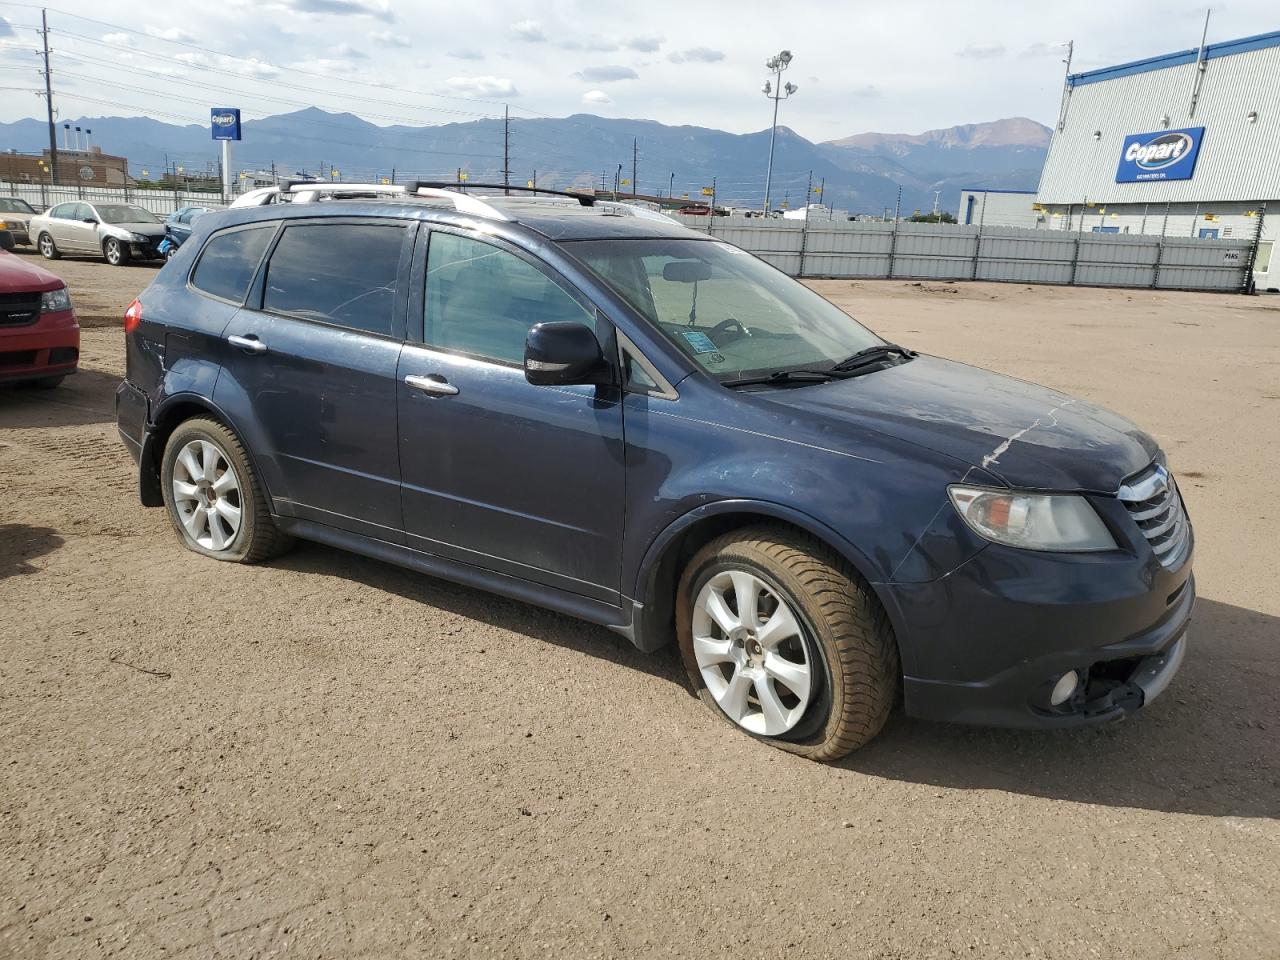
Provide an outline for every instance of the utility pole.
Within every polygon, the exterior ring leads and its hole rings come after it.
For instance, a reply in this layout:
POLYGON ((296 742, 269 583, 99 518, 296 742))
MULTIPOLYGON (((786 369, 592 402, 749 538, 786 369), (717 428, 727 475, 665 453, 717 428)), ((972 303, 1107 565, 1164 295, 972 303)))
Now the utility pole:
POLYGON ((669 187, 669 191, 668 195, 669 199, 673 199, 674 179, 674 172, 670 173, 669 187))
POLYGON ((510 179, 509 120, 509 109, 507 105, 504 105, 504 164, 503 169, 504 191, 504 195, 510 195, 510 190, 505 188, 509 186, 510 179))
POLYGON ((622 167, 622 163, 619 163, 615 175, 613 195, 613 199, 617 202, 619 191, 622 167))
POLYGON ((897 223, 900 217, 902 186, 898 186, 894 215, 894 222, 897 223))
POLYGON ((44 75, 50 157, 51 183, 58 182, 58 159, 54 118, 54 108, 52 96, 50 53, 48 38, 49 33, 46 10, 42 9, 42 30, 44 75))
POLYGON ((812 183, 812 170, 810 170, 808 176, 808 182, 806 192, 806 198, 804 204, 806 222, 808 218, 808 212, 813 190, 812 183))
POLYGON ((633 138, 633 161, 632 166, 631 191, 633 196, 638 195, 637 176, 638 146, 638 138, 633 138))
POLYGON ((934 190, 935 198, 932 212, 936 223, 938 221, 939 211, 939 206, 940 190, 934 190))

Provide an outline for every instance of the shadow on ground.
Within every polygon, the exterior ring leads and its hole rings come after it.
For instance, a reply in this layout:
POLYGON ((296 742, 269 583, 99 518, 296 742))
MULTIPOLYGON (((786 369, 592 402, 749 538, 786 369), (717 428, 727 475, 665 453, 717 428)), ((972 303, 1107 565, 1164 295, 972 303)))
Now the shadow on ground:
POLYGON ((39 570, 30 561, 52 552, 63 545, 63 538, 50 528, 29 526, 24 524, 0 524, 0 581, 12 576, 34 573, 39 570))
MULTIPOLYGON (((1127 720, 1101 728, 1063 732, 989 729, 916 721, 898 711, 878 738, 837 765, 870 776, 953 789, 992 790, 1086 803, 1190 814, 1280 819, 1280 618, 1201 598, 1192 624, 1192 644, 1179 676, 1159 699, 1127 720)), ((529 605, 320 546, 304 545, 277 563, 297 571, 347 578, 433 607, 656 676, 687 692, 682 666, 673 645, 647 656, 608 630, 529 605)))
POLYGON ((72 426, 109 422, 114 420, 114 392, 122 380, 118 375, 81 368, 55 389, 41 389, 25 383, 0 384, 0 429, 18 429, 72 426))

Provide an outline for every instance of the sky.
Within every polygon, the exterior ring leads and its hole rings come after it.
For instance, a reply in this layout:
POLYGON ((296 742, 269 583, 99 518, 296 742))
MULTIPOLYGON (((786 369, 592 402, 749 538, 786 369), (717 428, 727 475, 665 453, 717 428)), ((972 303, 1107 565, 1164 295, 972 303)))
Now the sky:
MULTIPOLYGON (((1178 0, 1121 4, 1114 0, 921 2, 910 0, 676 2, 665 0, 623 5, 557 0, 468 4, 397 0, 152 0, 62 0, 49 7, 55 100, 60 117, 143 115, 172 122, 208 123, 208 106, 240 106, 246 119, 313 106, 357 114, 374 123, 438 124, 503 114, 532 117, 590 113, 748 132, 768 128, 773 104, 759 89, 769 77, 764 61, 785 47, 794 55, 784 78, 799 89, 780 105, 780 122, 815 142, 867 131, 915 132, 1018 115, 1050 124, 1057 113, 1067 40, 1075 41, 1074 72, 1197 46, 1206 7, 1178 0)), ((44 115, 37 49, 40 6, 0 1, 0 121, 44 115)), ((1280 9, 1273 0, 1240 0, 1214 7, 1209 42, 1280 29, 1280 9)))

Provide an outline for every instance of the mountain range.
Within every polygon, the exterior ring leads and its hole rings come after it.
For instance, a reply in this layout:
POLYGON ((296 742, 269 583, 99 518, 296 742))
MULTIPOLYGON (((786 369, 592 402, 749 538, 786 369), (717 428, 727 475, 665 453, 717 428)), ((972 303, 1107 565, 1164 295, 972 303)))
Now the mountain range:
MULTIPOLYGON (((777 129, 771 194, 774 204, 802 205, 810 170, 815 187, 825 182, 824 202, 853 212, 876 213, 894 207, 901 187, 903 214, 932 208, 935 191, 941 191, 940 209, 955 211, 962 186, 1035 190, 1050 138, 1050 128, 1028 118, 1012 118, 910 134, 863 133, 827 142, 811 142, 785 126, 777 129)), ((539 185, 560 187, 602 185, 612 189, 614 179, 630 179, 635 142, 638 192, 646 194, 687 193, 694 197, 715 178, 718 203, 761 207, 770 131, 736 134, 710 128, 578 114, 563 118, 511 119, 509 131, 511 182, 520 184, 536 175, 539 185)), ((500 118, 427 126, 378 126, 353 115, 310 108, 243 123, 244 139, 233 145, 233 168, 327 175, 334 169, 346 181, 379 177, 452 179, 461 168, 473 182, 502 178, 504 125, 500 118)), ((93 130, 92 142, 108 153, 128 157, 133 176, 158 178, 166 165, 183 165, 188 173, 216 169, 218 150, 206 126, 172 124, 141 117, 83 117, 70 123, 93 130)), ((48 135, 44 121, 28 119, 0 124, 0 150, 35 152, 47 147, 48 135)))

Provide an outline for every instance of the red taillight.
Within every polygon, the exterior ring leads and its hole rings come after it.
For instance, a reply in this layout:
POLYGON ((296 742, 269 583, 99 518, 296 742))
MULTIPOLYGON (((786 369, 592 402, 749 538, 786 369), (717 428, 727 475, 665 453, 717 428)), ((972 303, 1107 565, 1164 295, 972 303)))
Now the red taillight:
POLYGON ((131 333, 135 331, 139 325, 142 319, 142 302, 135 298, 126 310, 123 320, 123 328, 126 333, 131 333))

